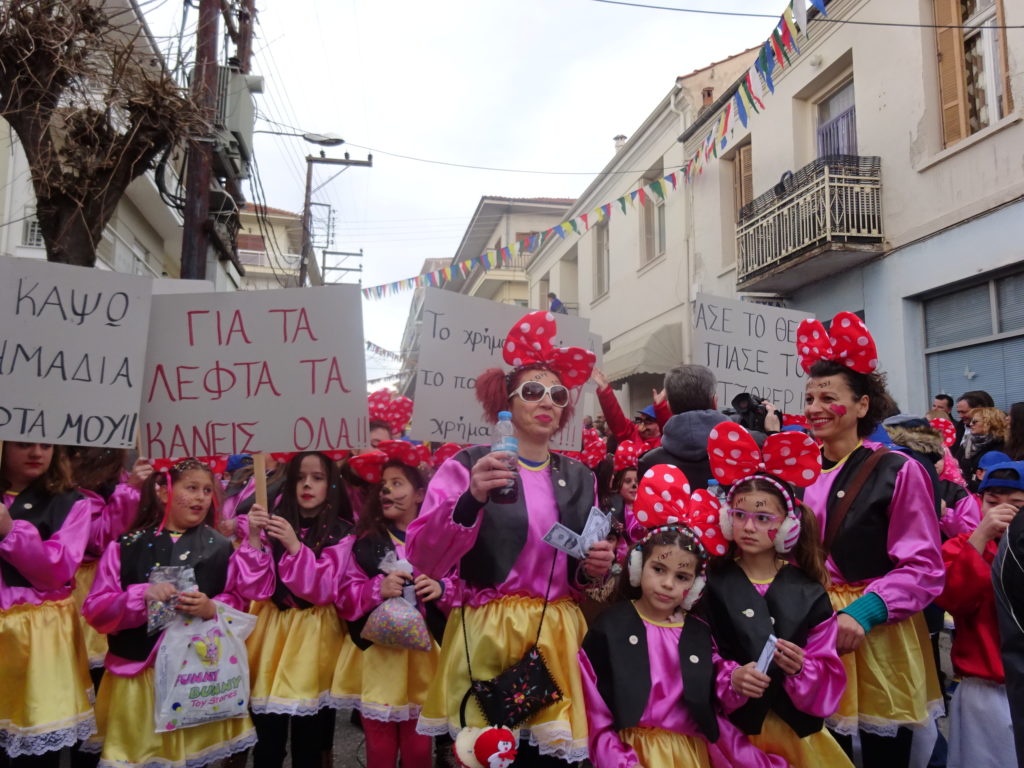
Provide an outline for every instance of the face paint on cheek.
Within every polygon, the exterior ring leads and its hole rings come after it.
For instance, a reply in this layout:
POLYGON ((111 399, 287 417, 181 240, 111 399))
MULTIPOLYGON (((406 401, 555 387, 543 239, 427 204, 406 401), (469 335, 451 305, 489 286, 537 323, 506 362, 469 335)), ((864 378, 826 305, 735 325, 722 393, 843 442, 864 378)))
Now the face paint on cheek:
POLYGON ((844 416, 847 412, 847 408, 840 404, 830 404, 829 409, 838 416, 844 416))
POLYGON ((779 531, 776 527, 767 531, 767 535, 770 541, 774 543, 779 531))

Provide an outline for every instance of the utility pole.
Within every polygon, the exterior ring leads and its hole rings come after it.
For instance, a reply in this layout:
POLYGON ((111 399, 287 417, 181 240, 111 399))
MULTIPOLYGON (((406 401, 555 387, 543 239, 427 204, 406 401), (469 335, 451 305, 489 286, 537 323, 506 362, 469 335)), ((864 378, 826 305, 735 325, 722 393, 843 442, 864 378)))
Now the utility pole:
POLYGON ((367 160, 350 160, 347 154, 344 159, 306 156, 307 168, 305 193, 302 222, 302 247, 299 272, 299 287, 305 287, 308 270, 308 260, 312 258, 311 217, 312 175, 313 164, 372 167, 372 155, 368 155, 367 160))
MULTIPOLYGON (((188 151, 181 265, 180 278, 185 279, 205 279, 210 230, 209 211, 212 169, 213 135, 193 136, 188 151)), ((205 122, 212 129, 215 114, 218 79, 217 55, 219 0, 200 0, 195 68, 193 72, 192 93, 201 110, 205 122)))

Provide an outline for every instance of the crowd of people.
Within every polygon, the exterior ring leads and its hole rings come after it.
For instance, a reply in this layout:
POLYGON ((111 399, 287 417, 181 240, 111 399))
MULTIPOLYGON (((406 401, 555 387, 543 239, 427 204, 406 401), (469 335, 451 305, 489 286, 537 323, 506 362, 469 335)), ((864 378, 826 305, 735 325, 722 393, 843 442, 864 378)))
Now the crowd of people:
MULTIPOLYGON (((219 762, 227 766, 331 766, 337 712, 350 712, 363 731, 369 768, 592 765, 598 768, 662 767, 1006 766, 1024 756, 1024 516, 1024 402, 1001 412, 985 391, 936 396, 928 414, 903 414, 888 392, 869 330, 853 313, 800 324, 796 353, 807 376, 803 413, 791 415, 742 395, 722 409, 711 370, 692 364, 671 369, 649 404, 629 419, 587 350, 555 347, 556 313, 533 311, 510 328, 502 351, 507 367, 488 369, 476 379, 476 396, 489 422, 510 421, 516 447, 421 445, 404 438, 411 403, 382 391, 369 397, 371 447, 362 451, 150 460, 119 450, 5 442, 0 463, 0 766, 57 766, 66 751, 73 766, 195 768, 219 762), (247 613, 248 710, 181 728, 153 728, 164 677, 156 673, 167 628, 152 629, 154 615, 168 605, 179 621, 212 625, 247 613), (587 418, 579 452, 552 451, 552 438, 573 419, 579 389, 593 377, 602 414, 587 418), (942 674, 937 637, 952 626, 952 679, 942 674), (165 577, 171 567, 190 569, 188 584, 165 577), (935 724, 948 714, 948 745, 935 724), (595 519, 603 534, 586 539, 595 519)), ((191 639, 197 653, 218 653, 226 627, 191 639)))

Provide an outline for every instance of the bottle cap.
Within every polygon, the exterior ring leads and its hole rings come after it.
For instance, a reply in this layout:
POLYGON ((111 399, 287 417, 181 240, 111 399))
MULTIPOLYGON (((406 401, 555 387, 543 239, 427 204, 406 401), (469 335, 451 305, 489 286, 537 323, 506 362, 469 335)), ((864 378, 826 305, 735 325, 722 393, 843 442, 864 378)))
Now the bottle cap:
POLYGON ((498 414, 498 421, 505 420, 511 420, 512 416, 511 411, 500 411, 498 414))
POLYGON ((707 487, 716 486, 720 484, 717 480, 718 479, 710 478, 707 483, 707 487))

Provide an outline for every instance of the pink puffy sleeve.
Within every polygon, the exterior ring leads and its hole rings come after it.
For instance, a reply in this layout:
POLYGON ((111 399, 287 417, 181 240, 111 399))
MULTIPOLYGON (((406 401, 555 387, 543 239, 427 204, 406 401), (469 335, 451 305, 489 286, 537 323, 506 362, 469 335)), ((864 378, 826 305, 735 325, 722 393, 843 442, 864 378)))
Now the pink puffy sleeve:
POLYGON ((469 470, 457 461, 449 460, 442 465, 429 484, 419 515, 408 527, 406 541, 408 559, 417 569, 435 579, 440 579, 456 569, 462 557, 472 549, 478 536, 482 514, 480 506, 468 492, 469 484, 469 470), (465 508, 471 517, 475 507, 476 513, 471 526, 459 524, 455 519, 456 507, 465 508))
POLYGON ((228 576, 233 579, 230 589, 244 600, 253 601, 267 600, 273 593, 276 585, 277 572, 270 553, 266 548, 258 549, 251 546, 246 537, 231 556, 231 569, 228 576))
POLYGON ((442 585, 443 591, 441 596, 435 602, 437 606, 446 616, 450 614, 451 610, 461 604, 461 595, 462 583, 454 573, 439 580, 442 585))
POLYGON ((225 500, 222 505, 220 511, 220 516, 222 520, 234 519, 237 515, 237 508, 240 503, 254 493, 255 487, 255 482, 253 478, 250 478, 240 491, 225 500))
POLYGON ((103 553, 109 544, 131 529, 138 512, 140 500, 140 491, 127 483, 119 483, 109 498, 103 504, 102 509, 92 522, 88 551, 98 555, 103 553))
POLYGON ((352 621, 359 619, 367 614, 383 601, 380 592, 381 584, 384 578, 383 574, 377 574, 372 577, 368 576, 353 556, 349 558, 338 591, 335 603, 338 614, 343 620, 352 621))
POLYGON ((596 675, 585 651, 581 649, 578 653, 578 657, 588 725, 588 743, 590 760, 596 768, 630 768, 640 765, 638 755, 628 744, 624 743, 613 726, 613 717, 597 686, 596 675))
POLYGON ((878 594, 885 604, 888 614, 887 623, 896 623, 921 610, 939 595, 943 587, 945 575, 940 550, 940 537, 931 482, 923 467, 916 460, 908 459, 897 474, 892 499, 889 506, 890 520, 887 537, 887 550, 896 567, 889 572, 870 583, 864 592, 878 594))
POLYGON ((29 522, 15 519, 10 530, 0 541, 0 557, 16 569, 37 591, 44 592, 56 591, 68 584, 81 564, 89 538, 92 519, 102 503, 99 497, 91 496, 75 501, 62 526, 47 539, 43 540, 38 529, 29 522))
POLYGON ((146 622, 145 592, 149 584, 143 583, 129 585, 127 589, 122 589, 120 572, 121 568, 119 543, 115 541, 109 544, 100 560, 95 580, 89 594, 84 602, 82 612, 87 622, 100 633, 107 634, 139 626, 146 622))
POLYGON ((943 534, 950 539, 962 534, 971 534, 981 522, 981 511, 977 498, 973 494, 969 494, 957 502, 953 508, 948 509, 940 522, 940 527, 943 534))
POLYGON ((302 545, 298 553, 294 555, 284 553, 278 562, 278 576, 294 595, 315 605, 328 605, 337 603, 339 588, 347 570, 355 537, 350 534, 336 544, 325 548, 318 559, 310 547, 302 545))
POLYGON ((843 665, 836 651, 837 619, 834 615, 812 629, 804 647, 805 656, 802 670, 798 674, 785 676, 784 688, 798 710, 816 717, 830 717, 835 713, 846 686, 847 676, 843 665))

